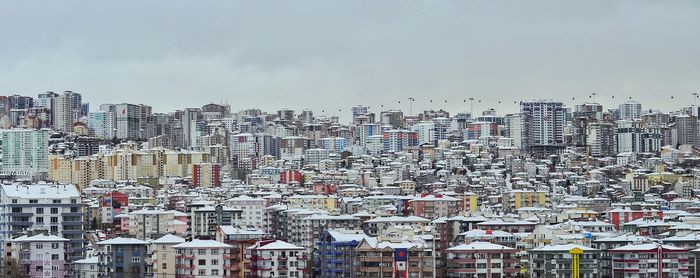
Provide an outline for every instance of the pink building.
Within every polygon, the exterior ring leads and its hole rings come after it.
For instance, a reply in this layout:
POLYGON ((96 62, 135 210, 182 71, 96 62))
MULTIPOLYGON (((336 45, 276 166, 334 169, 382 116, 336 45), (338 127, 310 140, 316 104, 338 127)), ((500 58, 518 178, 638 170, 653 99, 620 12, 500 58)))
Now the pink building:
POLYGON ((173 222, 173 231, 176 235, 181 236, 182 236, 186 235, 188 228, 188 224, 179 220, 175 219, 173 222))
POLYGON ((185 223, 189 223, 189 214, 180 211, 174 210, 173 209, 174 215, 175 220, 178 220, 185 223))
POLYGON ((20 265, 26 272, 29 277, 64 277, 66 272, 66 266, 67 262, 66 257, 70 240, 57 236, 40 234, 32 236, 22 236, 11 240, 11 249, 12 257, 17 258, 20 265))
POLYGON ((457 215, 461 210, 460 199, 455 198, 437 194, 439 195, 422 195, 409 201, 409 209, 413 215, 429 219, 433 219, 441 217, 451 217, 457 215))
POLYGON ((115 229, 114 233, 118 235, 124 234, 128 234, 129 230, 129 224, 128 226, 129 220, 129 215, 127 214, 120 214, 115 216, 115 223, 117 223, 117 225, 115 225, 115 229))

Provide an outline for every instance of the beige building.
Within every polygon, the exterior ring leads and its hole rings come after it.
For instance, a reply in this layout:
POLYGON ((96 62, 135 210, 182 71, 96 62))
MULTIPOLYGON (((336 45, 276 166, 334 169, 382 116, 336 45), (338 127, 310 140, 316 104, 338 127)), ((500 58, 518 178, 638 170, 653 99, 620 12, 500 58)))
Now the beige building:
POLYGON ((174 233, 173 232, 174 211, 166 211, 158 209, 152 210, 143 209, 129 213, 129 235, 136 238, 145 240, 148 239, 158 238, 166 234, 174 233))
POLYGON ((153 272, 156 278, 165 277, 174 277, 176 274, 176 255, 173 246, 185 242, 185 239, 169 234, 168 234, 151 242, 152 246, 152 254, 153 272))
POLYGON ((176 151, 157 148, 146 150, 135 150, 133 146, 126 145, 114 150, 89 156, 74 158, 66 158, 59 156, 49 156, 49 180, 75 184, 80 188, 86 187, 92 180, 101 179, 114 181, 135 180, 141 177, 159 177, 164 176, 185 177, 192 174, 192 165, 205 163, 209 162, 209 154, 189 151, 176 151))

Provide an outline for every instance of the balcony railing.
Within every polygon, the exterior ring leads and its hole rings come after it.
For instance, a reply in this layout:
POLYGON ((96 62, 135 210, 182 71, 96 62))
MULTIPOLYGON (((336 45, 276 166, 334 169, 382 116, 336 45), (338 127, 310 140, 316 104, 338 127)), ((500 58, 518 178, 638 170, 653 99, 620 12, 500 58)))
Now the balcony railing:
POLYGON ((226 270, 235 271, 239 271, 240 269, 240 267, 239 266, 234 264, 235 265, 223 265, 223 268, 226 270))
POLYGON ((196 267, 194 265, 182 264, 178 264, 175 266, 179 269, 192 270, 196 267))
POLYGON ((223 257, 223 259, 228 260, 234 260, 236 261, 240 260, 239 256, 234 254, 224 254, 223 257))
POLYGON ((176 256, 176 259, 195 259, 195 255, 193 254, 181 254, 176 256))

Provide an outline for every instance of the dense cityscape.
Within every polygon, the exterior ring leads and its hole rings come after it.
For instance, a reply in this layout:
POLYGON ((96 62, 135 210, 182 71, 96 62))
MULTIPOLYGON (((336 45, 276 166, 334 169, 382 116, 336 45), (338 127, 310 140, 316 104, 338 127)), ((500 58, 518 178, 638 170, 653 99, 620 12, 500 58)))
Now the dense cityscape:
POLYGON ((224 103, 210 103, 166 113, 155 113, 151 105, 124 103, 91 105, 76 91, 40 93, 36 96, 0 96, 0 129, 2 149, 0 201, 0 253, 4 277, 422 277, 696 277, 700 255, 700 124, 695 103, 667 113, 628 98, 609 108, 596 102, 596 95, 568 102, 543 99, 515 101, 516 111, 474 111, 475 97, 463 100, 470 111, 449 112, 442 109, 413 112, 414 97, 403 100, 409 111, 362 104, 337 114, 315 111, 235 109, 224 103))

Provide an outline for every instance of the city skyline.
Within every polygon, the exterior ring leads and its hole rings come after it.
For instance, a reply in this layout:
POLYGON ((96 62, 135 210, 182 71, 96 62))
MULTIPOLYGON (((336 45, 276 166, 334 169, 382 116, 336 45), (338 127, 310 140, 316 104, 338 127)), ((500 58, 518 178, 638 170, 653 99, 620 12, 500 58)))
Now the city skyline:
MULTIPOLYGON (((461 113, 472 113, 472 116, 479 116, 493 109, 497 114, 502 116, 507 114, 518 113, 523 102, 544 100, 562 102, 564 107, 573 111, 577 106, 585 104, 600 104, 606 112, 617 110, 624 104, 630 102, 640 104, 643 108, 640 113, 659 112, 668 113, 681 110, 690 107, 697 106, 700 99, 700 92, 677 96, 668 95, 664 97, 669 103, 678 102, 677 106, 669 106, 668 110, 662 109, 658 106, 645 103, 633 98, 622 98, 611 95, 602 95, 595 93, 572 97, 567 99, 557 98, 539 98, 535 97, 518 100, 497 100, 473 98, 453 99, 440 99, 407 97, 387 103, 347 103, 341 108, 337 107, 317 110, 304 107, 283 106, 266 109, 259 106, 236 106, 226 102, 206 101, 184 105, 177 106, 170 110, 162 110, 158 104, 134 102, 125 99, 108 103, 96 103, 90 101, 90 96, 78 91, 68 90, 65 91, 45 91, 38 94, 31 94, 17 93, 12 96, 29 97, 38 102, 37 95, 52 93, 60 94, 66 92, 78 93, 82 96, 83 104, 87 104, 88 112, 105 111, 103 106, 107 105, 111 106, 123 104, 136 105, 145 105, 152 109, 151 113, 159 113, 166 114, 191 108, 199 108, 211 104, 229 106, 231 114, 251 109, 259 109, 264 113, 274 113, 288 109, 294 111, 297 115, 306 110, 312 111, 314 116, 339 117, 341 123, 346 124, 352 121, 352 108, 357 107, 365 107, 369 112, 377 114, 383 111, 399 110, 403 112, 405 116, 415 116, 426 111, 436 111, 443 110, 453 115, 461 113), (496 107, 507 108, 498 110, 496 107)), ((42 104, 35 104, 35 106, 42 106, 42 104)))
POLYGON ((595 0, 591 1, 526 1, 402 0, 206 1, 167 0, 110 2, 81 0, 50 1, 0 1, 0 220, 0 277, 115 278, 344 278, 349 277, 398 278, 700 278, 700 10, 700 1, 595 0))

